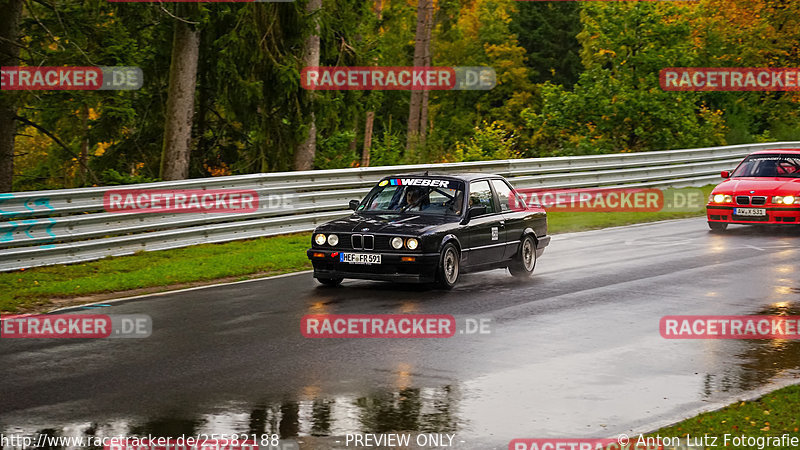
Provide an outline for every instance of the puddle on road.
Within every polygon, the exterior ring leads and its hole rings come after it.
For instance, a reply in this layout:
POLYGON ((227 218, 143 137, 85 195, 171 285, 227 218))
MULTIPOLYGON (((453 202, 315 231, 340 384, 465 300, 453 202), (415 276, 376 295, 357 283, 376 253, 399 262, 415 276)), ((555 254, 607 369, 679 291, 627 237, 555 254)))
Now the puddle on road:
MULTIPOLYGON (((769 380, 800 376, 800 340, 774 339, 772 340, 733 340, 729 341, 732 345, 736 345, 736 352, 732 352, 738 361, 738 365, 731 365, 728 370, 721 373, 711 374, 706 374, 704 381, 704 398, 713 398, 717 393, 744 392, 758 389, 766 385, 769 380)), ((786 316, 800 316, 800 307, 795 303, 787 301, 775 303, 751 314, 755 315, 786 316)), ((788 291, 800 293, 800 289, 791 287, 788 291)))
MULTIPOLYGON (((123 419, 106 422, 73 423, 56 428, 27 429, 10 426, 0 427, 4 435, 30 436, 36 439, 40 435, 72 437, 85 436, 170 437, 206 435, 207 440, 213 434, 279 435, 281 439, 289 439, 307 437, 340 437, 350 433, 456 433, 459 421, 456 417, 454 411, 458 404, 458 395, 450 385, 434 388, 407 388, 391 392, 384 392, 369 396, 343 396, 327 399, 294 400, 278 403, 255 405, 250 407, 232 406, 215 413, 203 414, 193 418, 156 418, 139 421, 132 419, 123 419)), ((51 449, 73 448, 77 446, 50 446, 51 449)), ((97 449, 102 447, 87 447, 97 449)))

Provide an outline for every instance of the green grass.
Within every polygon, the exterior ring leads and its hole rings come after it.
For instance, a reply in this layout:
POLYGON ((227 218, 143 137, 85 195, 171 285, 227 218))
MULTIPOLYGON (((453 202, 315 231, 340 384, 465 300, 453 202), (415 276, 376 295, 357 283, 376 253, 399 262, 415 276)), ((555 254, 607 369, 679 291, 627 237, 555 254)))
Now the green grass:
MULTIPOLYGON (((548 212, 549 233, 553 234, 603 228, 664 220, 705 216, 705 208, 698 212, 616 212, 610 213, 588 212, 570 212, 552 211, 548 212)), ((710 185, 700 188, 703 192, 704 203, 714 186, 710 185)))
POLYGON ((311 268, 305 252, 310 243, 310 234, 305 233, 218 244, 207 244, 177 249, 149 252, 140 252, 134 255, 121 257, 111 257, 87 263, 42 267, 0 274, 0 311, 11 312, 38 310, 48 306, 52 299, 172 285, 182 283, 209 281, 232 277, 242 280, 253 274, 266 273, 275 274, 305 270, 311 268))
MULTIPOLYGON (((54 300, 148 288, 160 288, 164 290, 169 286, 184 283, 209 282, 222 279, 242 280, 265 274, 277 274, 304 270, 312 268, 305 254, 310 242, 310 234, 305 233, 218 244, 208 244, 178 249, 150 252, 141 252, 131 256, 107 258, 89 263, 43 267, 4 273, 0 273, 0 312, 42 311, 55 306, 54 300)), ((636 212, 601 213, 595 212, 558 212, 548 213, 549 233, 553 234, 637 223, 697 216, 705 213, 636 212)), ((703 188, 707 196, 711 186, 703 188)))
MULTIPOLYGON (((705 448, 725 448, 724 435, 754 437, 788 435, 800 438, 800 413, 800 385, 794 385, 772 392, 757 400, 733 404, 717 411, 704 413, 679 423, 654 432, 649 436, 671 437, 679 437, 685 446, 689 437, 689 444, 694 444, 694 437, 701 437, 705 435, 718 437, 715 447, 710 440, 705 442, 705 448)), ((797 446, 765 445, 765 449, 797 449, 797 446)), ((758 444, 751 446, 744 444, 737 448, 758 448, 758 444)), ((726 448, 736 448, 730 440, 726 448)), ((703 445, 699 439, 696 444, 703 445)), ((632 437, 632 443, 636 440, 632 437)))

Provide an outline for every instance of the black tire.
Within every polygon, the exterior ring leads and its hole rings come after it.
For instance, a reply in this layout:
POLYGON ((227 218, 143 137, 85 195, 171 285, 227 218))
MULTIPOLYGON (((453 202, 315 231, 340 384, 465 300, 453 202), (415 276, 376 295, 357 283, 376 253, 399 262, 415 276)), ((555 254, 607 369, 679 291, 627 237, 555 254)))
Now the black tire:
POLYGON ((439 264, 437 270, 435 286, 444 289, 451 289, 454 287, 458 280, 460 269, 460 255, 458 250, 455 245, 451 243, 447 243, 441 251, 439 264))
POLYGON ((713 232, 723 232, 727 229, 728 225, 727 223, 721 222, 708 222, 708 225, 712 233, 713 232))
POLYGON ((342 278, 316 278, 318 282, 326 286, 337 286, 341 284, 343 280, 342 278))
POLYGON ((531 235, 529 235, 522 239, 518 253, 511 262, 508 267, 509 271, 512 276, 519 278, 529 278, 535 269, 536 261, 536 243, 531 235))

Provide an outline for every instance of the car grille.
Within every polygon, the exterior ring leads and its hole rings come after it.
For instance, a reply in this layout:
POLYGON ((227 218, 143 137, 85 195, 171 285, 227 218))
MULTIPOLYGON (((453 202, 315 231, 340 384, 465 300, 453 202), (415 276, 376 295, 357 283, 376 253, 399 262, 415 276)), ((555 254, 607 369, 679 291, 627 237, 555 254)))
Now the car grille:
POLYGON ((766 196, 736 196, 735 199, 737 205, 766 205, 766 196))
POLYGON ((374 235, 353 234, 351 237, 351 245, 353 249, 374 250, 375 248, 375 239, 374 235))
POLYGON ((327 249, 340 250, 346 251, 351 250, 380 251, 395 251, 390 244, 390 240, 394 235, 379 235, 356 233, 355 234, 338 232, 337 234, 339 238, 339 242, 335 247, 323 246, 327 249))

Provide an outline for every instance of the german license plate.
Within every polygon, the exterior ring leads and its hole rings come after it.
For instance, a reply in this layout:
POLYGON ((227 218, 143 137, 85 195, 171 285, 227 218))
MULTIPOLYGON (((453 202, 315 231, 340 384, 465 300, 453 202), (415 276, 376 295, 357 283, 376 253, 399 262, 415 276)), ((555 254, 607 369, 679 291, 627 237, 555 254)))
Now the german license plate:
POLYGON ((734 208, 734 215, 745 216, 766 216, 766 209, 762 208, 734 208))
POLYGON ((381 264, 381 254, 354 253, 346 253, 342 252, 344 253, 340 253, 340 262, 354 264, 381 264))

